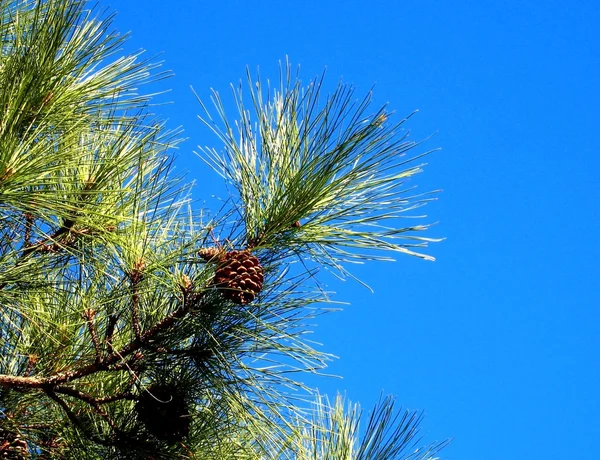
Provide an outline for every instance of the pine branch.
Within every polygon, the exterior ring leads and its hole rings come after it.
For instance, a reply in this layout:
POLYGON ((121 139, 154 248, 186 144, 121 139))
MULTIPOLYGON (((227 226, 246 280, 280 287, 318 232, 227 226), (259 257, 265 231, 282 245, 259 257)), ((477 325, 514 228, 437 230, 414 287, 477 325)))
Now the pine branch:
MULTIPOLYGON (((105 410, 101 406, 101 402, 90 395, 71 387, 63 386, 56 386, 51 390, 55 393, 59 393, 74 397, 90 405, 110 426, 115 434, 120 435, 124 434, 115 423, 105 410)), ((110 403, 120 399, 111 398, 110 403)), ((106 397, 103 401, 106 402, 106 397)))
POLYGON ((353 87, 340 83, 333 93, 325 97, 321 93, 322 77, 311 82, 304 88, 293 79, 290 63, 282 65, 279 89, 273 90, 248 74, 248 86, 233 90, 239 118, 234 125, 229 121, 220 95, 213 91, 212 100, 217 116, 213 118, 209 109, 200 101, 205 112, 203 120, 223 144, 224 152, 209 148, 200 148, 200 157, 235 188, 238 212, 245 224, 244 246, 279 253, 283 259, 292 251, 308 252, 317 263, 335 267, 341 256, 362 260, 375 258, 373 250, 396 251, 430 260, 434 258, 411 249, 416 241, 420 247, 438 240, 410 234, 428 229, 426 225, 394 228, 389 224, 398 225, 407 212, 426 203, 431 198, 408 195, 405 182, 421 171, 421 165, 406 167, 430 152, 406 156, 421 143, 407 141, 408 131, 403 132, 403 126, 410 116, 395 123, 384 107, 370 111, 371 95, 355 102, 353 87), (250 107, 243 104, 246 90, 250 96, 250 107), (356 249, 352 252, 344 252, 344 246, 356 249))
MULTIPOLYGON (((53 387, 73 381, 103 371, 109 371, 115 367, 119 362, 123 362, 125 358, 146 347, 159 333, 164 333, 187 314, 191 311, 192 307, 198 309, 202 309, 202 298, 196 298, 194 302, 183 302, 181 306, 165 317, 156 323, 145 332, 117 351, 114 351, 105 357, 91 364, 45 377, 29 377, 0 374, 0 385, 8 387, 33 388, 43 388, 49 386, 53 387)), ((115 370, 122 370, 118 366, 115 370)))
POLYGON ((386 108, 370 109, 371 96, 356 101, 352 87, 342 84, 329 96, 322 95, 322 76, 303 88, 286 62, 278 89, 249 78, 250 93, 235 92, 239 122, 229 121, 218 93, 213 94, 218 122, 207 111, 206 122, 221 140, 224 149, 203 149, 204 158, 235 190, 214 217, 191 212, 190 189, 171 173, 178 133, 169 132, 148 114, 149 94, 138 94, 138 86, 166 76, 138 55, 117 57, 123 39, 109 29, 111 17, 95 18, 83 0, 4 2, 0 8, 0 220, 0 409, 11 416, 11 428, 30 427, 29 450, 47 450, 51 456, 64 447, 72 457, 109 458, 150 455, 171 458, 279 458, 288 454, 299 459, 332 456, 338 458, 393 458, 413 436, 420 417, 394 418, 386 401, 360 438, 356 408, 324 407, 311 422, 304 416, 306 387, 295 377, 302 372, 319 372, 330 358, 304 338, 329 299, 315 274, 325 264, 345 274, 345 262, 390 257, 373 255, 374 250, 393 251, 432 260, 420 250, 435 239, 419 236, 428 225, 405 225, 402 220, 432 200, 431 194, 417 194, 408 182, 422 170, 421 153, 407 157, 420 143, 408 142, 403 119, 395 123, 386 108), (150 388, 165 397, 156 406, 150 388), (181 429, 160 432, 160 423, 181 429))
POLYGON ((45 386, 44 390, 47 396, 51 399, 56 402, 58 406, 62 409, 67 417, 71 422, 74 425, 78 428, 88 436, 88 438, 94 442, 101 444, 107 444, 107 441, 97 436, 93 433, 88 430, 87 428, 77 416, 66 403, 66 402, 59 397, 56 393, 52 387, 45 386))

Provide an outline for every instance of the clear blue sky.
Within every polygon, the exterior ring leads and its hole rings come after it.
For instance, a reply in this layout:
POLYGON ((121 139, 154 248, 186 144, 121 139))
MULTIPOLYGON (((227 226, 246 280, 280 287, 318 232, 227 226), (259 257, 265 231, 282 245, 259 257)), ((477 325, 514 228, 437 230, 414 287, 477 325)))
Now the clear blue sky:
POLYGON ((340 358, 329 370, 345 378, 320 380, 319 389, 333 396, 338 389, 369 408, 383 391, 395 394, 405 407, 425 409, 424 439, 456 438, 442 457, 451 460, 561 459, 592 458, 598 454, 600 398, 600 327, 598 270, 600 223, 598 204, 600 197, 598 124, 600 120, 600 4, 596 1, 434 1, 426 0, 316 1, 160 1, 102 0, 101 5, 118 11, 117 28, 132 32, 131 49, 145 48, 150 56, 160 54, 177 76, 160 86, 174 88, 167 97, 175 104, 156 108, 173 126, 184 125, 189 141, 181 146, 178 167, 200 182, 197 195, 209 199, 216 183, 192 153, 197 144, 218 146, 196 119, 200 109, 189 88, 191 84, 203 99, 212 87, 224 93, 244 75, 245 66, 260 67, 262 76, 277 79, 277 62, 289 55, 292 62, 301 65, 306 82, 325 67, 332 85, 341 77, 365 94, 375 82, 375 102, 387 103, 401 115, 421 110, 410 122, 414 140, 438 133, 426 146, 444 148, 430 157, 426 172, 416 179, 421 191, 444 188, 439 200, 427 208, 431 220, 440 222, 429 234, 448 238, 428 251, 438 259, 434 264, 401 256, 396 263, 370 265, 354 272, 374 288, 374 295, 352 282, 333 284, 339 299, 353 302, 344 312, 323 319, 315 337, 340 358))

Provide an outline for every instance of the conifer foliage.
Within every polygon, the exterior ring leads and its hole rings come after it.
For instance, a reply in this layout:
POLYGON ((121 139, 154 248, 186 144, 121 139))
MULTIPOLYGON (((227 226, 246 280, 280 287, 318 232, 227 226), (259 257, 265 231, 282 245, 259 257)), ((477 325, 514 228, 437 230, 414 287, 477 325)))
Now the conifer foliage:
POLYGON ((420 170, 419 155, 408 155, 417 144, 407 141, 402 119, 394 124, 386 109, 372 110, 369 96, 357 102, 351 87, 341 84, 326 96, 319 78, 303 86, 288 64, 283 65, 279 85, 271 88, 248 75, 248 88, 233 91, 238 111, 230 120, 216 91, 210 108, 201 103, 202 120, 216 134, 215 147, 202 148, 199 156, 227 181, 232 193, 217 213, 208 213, 189 201, 190 187, 170 170, 179 133, 168 131, 147 109, 150 97, 140 92, 143 86, 167 76, 138 55, 119 56, 123 38, 111 29, 111 18, 79 0, 0 1, 0 458, 79 459, 157 458, 240 459, 429 459, 444 443, 417 447, 418 414, 393 410, 393 400, 385 399, 374 409, 365 429, 359 432, 360 409, 339 399, 333 404, 318 396, 309 404, 310 391, 295 379, 299 372, 314 372, 325 367, 329 356, 302 338, 316 315, 326 312, 329 297, 318 283, 318 269, 324 266, 346 276, 346 262, 385 258, 393 251, 429 259, 421 250, 431 239, 420 236, 426 225, 402 226, 402 218, 431 199, 430 194, 417 195, 406 181, 420 170))

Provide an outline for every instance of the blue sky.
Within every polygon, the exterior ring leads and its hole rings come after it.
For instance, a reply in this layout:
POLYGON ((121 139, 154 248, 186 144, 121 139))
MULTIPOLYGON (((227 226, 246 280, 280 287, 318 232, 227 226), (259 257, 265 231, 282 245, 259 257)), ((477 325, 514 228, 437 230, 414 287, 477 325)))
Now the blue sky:
POLYGON ((424 437, 428 440, 455 437, 442 458, 468 460, 593 458, 600 437, 599 298, 597 261, 600 255, 598 204, 600 197, 598 123, 600 119, 600 34, 600 3, 583 0, 576 2, 506 0, 497 2, 408 0, 263 2, 226 1, 222 2, 103 0, 102 5, 117 11, 116 27, 132 33, 129 49, 145 48, 149 57, 158 55, 176 75, 159 86, 173 89, 165 98, 175 103, 155 109, 175 127, 183 124, 188 141, 181 146, 177 167, 199 181, 198 196, 209 199, 218 182, 192 154, 198 144, 220 147, 195 118, 201 110, 190 90, 190 85, 205 99, 211 87, 228 94, 228 85, 243 78, 246 66, 260 67, 262 78, 278 79, 277 63, 288 55, 306 81, 326 68, 331 85, 341 77, 363 94, 375 84, 375 100, 402 115, 420 109, 410 122, 411 138, 418 139, 437 133, 425 146, 443 149, 429 157, 427 170, 415 180, 420 190, 443 189, 438 201, 428 206, 429 222, 440 222, 429 233, 447 240, 428 249, 437 259, 433 264, 400 256, 395 264, 371 264, 353 271, 375 289, 374 295, 353 282, 331 284, 339 299, 353 302, 343 312, 323 318, 314 337, 339 358, 329 369, 345 378, 318 380, 320 390, 333 396, 338 389, 368 409, 382 392, 395 394, 403 406, 425 410, 424 437))

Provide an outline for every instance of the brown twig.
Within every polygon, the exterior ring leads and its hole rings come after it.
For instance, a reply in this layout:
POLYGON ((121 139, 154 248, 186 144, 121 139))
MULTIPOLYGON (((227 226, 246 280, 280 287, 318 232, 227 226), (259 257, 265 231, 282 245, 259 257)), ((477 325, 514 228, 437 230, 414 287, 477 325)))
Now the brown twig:
POLYGON ((132 309, 131 313, 132 315, 132 327, 137 340, 141 340, 141 329, 139 319, 139 307, 140 301, 139 284, 143 278, 143 272, 145 268, 145 262, 141 259, 140 259, 134 263, 134 266, 129 275, 132 295, 131 301, 132 309))
POLYGON ((57 240, 63 235, 70 232, 75 223, 75 221, 71 219, 65 219, 62 226, 60 227, 53 233, 47 237, 25 247, 22 252, 20 259, 24 260, 36 251, 51 252, 55 252, 63 248, 64 246, 60 244, 57 240))
POLYGON ((65 386, 59 386, 53 389, 56 393, 60 393, 77 398, 95 407, 95 408, 99 408, 99 405, 113 402, 126 399, 135 399, 135 396, 129 390, 124 392, 119 393, 114 395, 98 398, 76 389, 71 387, 65 386))
POLYGON ((112 343, 114 335, 115 328, 118 321, 118 317, 114 314, 110 314, 108 318, 108 323, 106 328, 104 342, 106 343, 106 347, 109 354, 113 353, 113 348, 112 343))
POLYGON ((25 213, 25 229, 23 247, 29 247, 31 244, 31 237, 32 229, 34 222, 34 216, 30 213, 25 213))
POLYGON ((94 318, 97 312, 90 309, 86 309, 83 314, 83 317, 86 321, 90 335, 91 336, 96 356, 96 362, 99 363, 101 362, 102 358, 101 350, 96 328, 94 322, 94 318))

